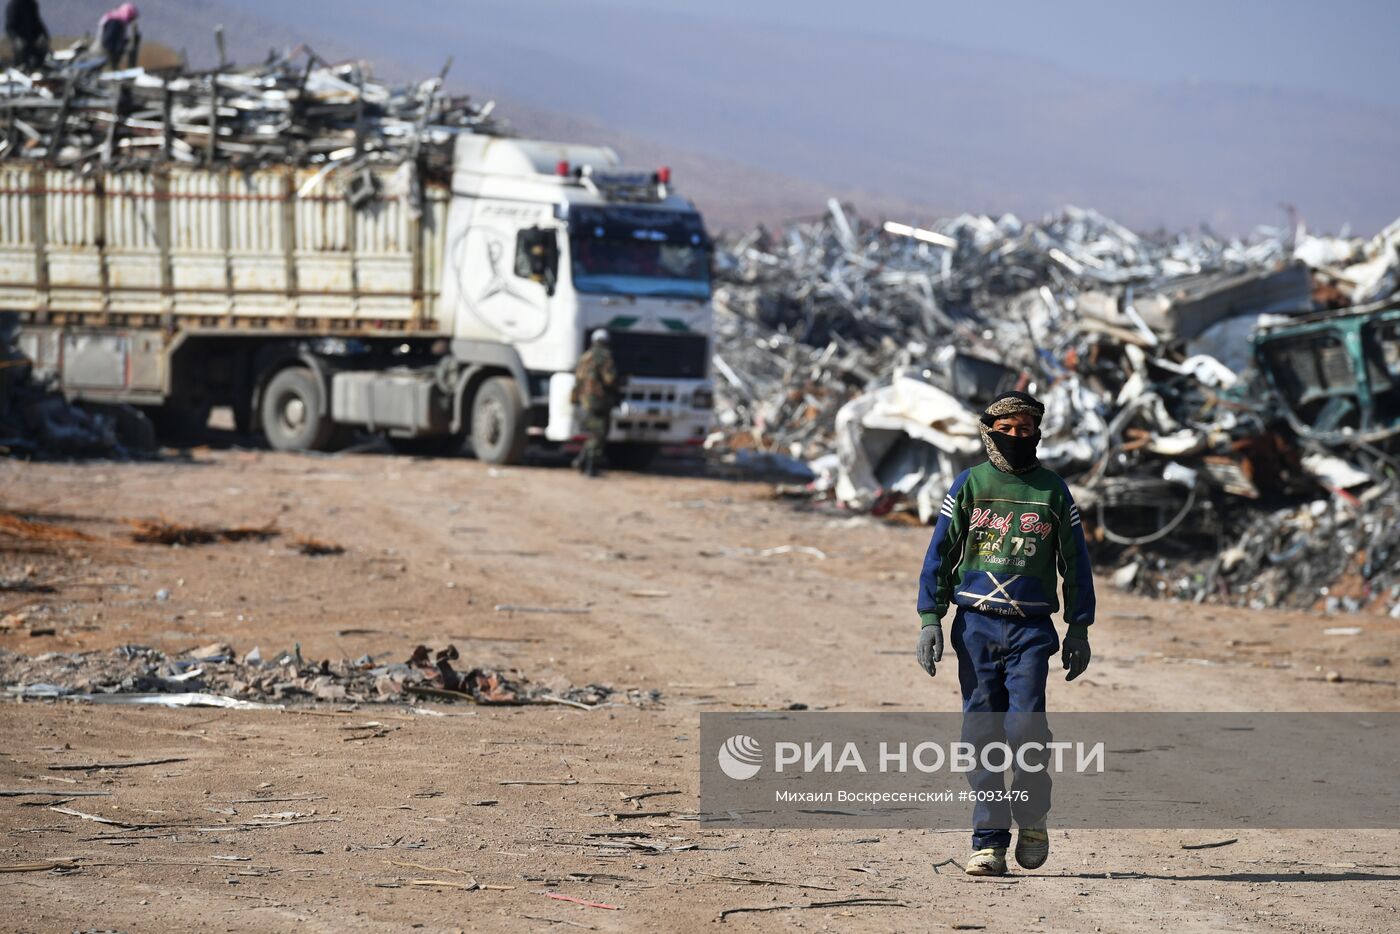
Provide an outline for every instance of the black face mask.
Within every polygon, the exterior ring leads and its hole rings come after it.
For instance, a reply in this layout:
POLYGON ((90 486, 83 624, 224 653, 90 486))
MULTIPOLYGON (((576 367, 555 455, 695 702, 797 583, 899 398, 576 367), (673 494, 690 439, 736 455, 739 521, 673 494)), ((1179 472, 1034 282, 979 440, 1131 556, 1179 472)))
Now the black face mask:
POLYGON ((1013 473, 1018 473, 1026 471, 1037 465, 1037 449, 1041 436, 1039 431, 1029 436, 1017 436, 990 430, 985 435, 1013 473))

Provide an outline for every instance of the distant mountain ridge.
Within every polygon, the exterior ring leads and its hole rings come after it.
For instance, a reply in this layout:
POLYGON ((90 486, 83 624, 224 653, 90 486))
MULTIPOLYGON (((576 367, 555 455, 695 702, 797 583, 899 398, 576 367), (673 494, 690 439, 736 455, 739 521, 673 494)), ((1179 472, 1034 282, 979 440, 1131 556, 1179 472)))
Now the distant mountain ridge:
MULTIPOLYGON (((606 144, 616 149, 630 167, 671 166, 678 189, 697 203, 712 230, 743 230, 761 222, 771 223, 820 211, 831 195, 855 203, 870 216, 934 216, 940 210, 899 197, 802 179, 666 144, 643 134, 619 131, 594 120, 511 99, 510 95, 495 95, 498 113, 514 131, 534 137, 606 144)), ((208 67, 218 62, 213 28, 223 25, 228 56, 238 65, 262 61, 271 49, 306 44, 330 61, 364 57, 379 76, 389 80, 416 80, 438 72, 444 61, 426 61, 414 66, 375 49, 370 41, 358 46, 335 38, 330 32, 319 36, 211 0, 143 0, 141 23, 146 35, 185 53, 192 67, 208 67)), ((108 0, 51 0, 42 6, 48 25, 55 34, 78 35, 91 32, 101 14, 112 5, 108 0)), ((484 100, 493 98, 457 76, 457 64, 449 74, 449 85, 484 100)))
MULTIPOLYGON (((1039 61, 924 42, 792 27, 735 24, 718 18, 624 9, 588 0, 490 0, 448 5, 424 0, 397 0, 392 6, 368 0, 183 0, 144 0, 142 23, 150 36, 188 50, 195 63, 214 59, 213 24, 223 22, 231 53, 242 62, 261 58, 268 47, 306 41, 328 57, 365 56, 384 74, 422 77, 454 57, 451 81, 501 102, 500 111, 525 133, 613 144, 631 165, 671 164, 682 189, 696 199, 716 227, 738 227, 821 210, 829 195, 856 201, 864 213, 912 218, 967 211, 1038 216, 1069 202, 1095 208, 1137 228, 1210 226, 1227 234, 1285 221, 1285 205, 1294 205, 1312 228, 1372 232, 1400 214, 1400 181, 1392 167, 1400 148, 1400 122, 1391 111, 1317 95, 1214 84, 1148 85, 1105 81, 1039 61)), ((88 30, 108 3, 68 0, 44 4, 54 31, 88 30)))

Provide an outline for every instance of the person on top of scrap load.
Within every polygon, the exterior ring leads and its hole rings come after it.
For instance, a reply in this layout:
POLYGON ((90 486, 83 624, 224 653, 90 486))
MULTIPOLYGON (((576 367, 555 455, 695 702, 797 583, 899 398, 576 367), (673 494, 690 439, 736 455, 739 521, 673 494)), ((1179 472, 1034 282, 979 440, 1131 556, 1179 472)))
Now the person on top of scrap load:
POLYGON ((968 779, 974 793, 987 792, 974 806, 972 849, 965 871, 972 875, 1005 875, 1013 821, 1019 829, 1014 856, 1028 870, 1043 866, 1050 854, 1046 820, 1050 804, 1051 782, 1044 745, 1052 740, 1044 715, 1049 658, 1061 647, 1051 615, 1060 607, 1056 597, 1057 569, 1063 578, 1063 616, 1068 626, 1060 659, 1070 682, 1085 671, 1091 655, 1087 634, 1095 614, 1095 596, 1090 561, 1077 508, 1064 481, 1036 459, 1044 406, 1025 392, 1006 392, 996 398, 982 413, 980 427, 988 461, 959 474, 943 501, 921 572, 917 603, 921 626, 916 655, 921 666, 933 677, 945 646, 941 622, 950 605, 957 607, 951 629, 964 712, 962 740, 979 748, 996 741, 1016 749, 1033 742, 1013 762, 1012 801, 1007 801, 1003 774, 983 768, 981 753, 968 779))
POLYGON ((577 363, 571 401, 582 409, 585 444, 572 466, 591 477, 596 477, 604 464, 604 448, 609 431, 611 410, 616 405, 620 382, 617 370, 611 353, 609 331, 600 327, 592 333, 590 346, 577 363))
POLYGON ((139 53, 140 35, 135 23, 140 14, 134 3, 127 2, 105 13, 99 21, 97 33, 98 42, 106 57, 108 70, 116 70, 120 68, 123 55, 130 51, 127 67, 134 67, 139 53))
POLYGON ((5 32, 10 41, 14 66, 22 72, 31 73, 42 68, 47 59, 50 48, 50 34, 40 14, 37 0, 8 0, 5 10, 5 32))

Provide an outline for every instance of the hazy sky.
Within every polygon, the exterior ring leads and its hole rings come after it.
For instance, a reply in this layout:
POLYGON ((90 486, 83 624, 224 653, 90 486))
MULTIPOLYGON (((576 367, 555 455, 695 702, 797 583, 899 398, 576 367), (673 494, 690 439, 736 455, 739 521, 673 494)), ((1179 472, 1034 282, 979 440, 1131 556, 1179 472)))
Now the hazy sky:
POLYGON ((902 199, 903 211, 1042 214, 1067 203, 1093 207, 1142 228, 1206 224, 1231 233, 1285 220, 1293 207, 1312 229, 1375 231, 1400 214, 1400 108, 1390 91, 1400 31, 1400 2, 1307 4, 1292 0, 1174 0, 1170 3, 1027 0, 976 3, 923 0, 462 0, 152 0, 206 13, 232 8, 351 51, 431 74, 451 55, 455 85, 649 140, 660 150, 695 154, 832 190, 902 199))
POLYGON ((1395 67, 1400 40, 1400 3, 1393 0, 1332 0, 1326 3, 1297 0, 1172 0, 1164 3, 1069 0, 1004 0, 976 3, 929 0, 666 0, 661 5, 640 0, 601 0, 611 5, 725 16, 738 20, 842 29, 896 37, 934 39, 974 48, 1025 54, 1088 72, 1151 82, 1214 81, 1318 91, 1388 107, 1400 114, 1395 67))

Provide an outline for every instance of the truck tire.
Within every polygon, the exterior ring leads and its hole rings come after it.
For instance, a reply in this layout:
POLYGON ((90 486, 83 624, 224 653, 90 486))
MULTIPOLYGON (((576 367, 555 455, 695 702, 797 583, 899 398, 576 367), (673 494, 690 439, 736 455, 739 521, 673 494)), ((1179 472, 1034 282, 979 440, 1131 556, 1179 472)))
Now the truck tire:
POLYGON ((260 408, 260 423, 268 443, 273 449, 285 451, 329 450, 337 435, 335 423, 320 410, 322 389, 314 372, 307 367, 288 367, 275 374, 263 390, 260 408))
POLYGON ((513 379, 507 376, 496 376, 488 379, 479 387, 472 401, 471 438, 474 453, 479 460, 492 464, 517 464, 523 460, 528 440, 526 414, 513 379))

